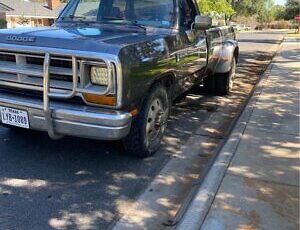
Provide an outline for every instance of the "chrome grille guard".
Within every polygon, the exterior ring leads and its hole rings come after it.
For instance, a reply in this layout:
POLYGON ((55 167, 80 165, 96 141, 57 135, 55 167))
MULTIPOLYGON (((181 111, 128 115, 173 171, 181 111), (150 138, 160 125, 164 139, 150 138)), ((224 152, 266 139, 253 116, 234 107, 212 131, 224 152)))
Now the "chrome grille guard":
POLYGON ((76 57, 72 56, 72 88, 71 93, 67 94, 50 93, 50 67, 51 57, 49 53, 45 54, 43 69, 44 67, 43 76, 43 102, 44 106, 43 107, 47 124, 49 136, 54 139, 60 138, 60 136, 55 133, 54 125, 52 121, 52 112, 50 108, 50 97, 55 98, 62 98, 66 99, 70 98, 75 97, 78 84, 78 63, 76 57))

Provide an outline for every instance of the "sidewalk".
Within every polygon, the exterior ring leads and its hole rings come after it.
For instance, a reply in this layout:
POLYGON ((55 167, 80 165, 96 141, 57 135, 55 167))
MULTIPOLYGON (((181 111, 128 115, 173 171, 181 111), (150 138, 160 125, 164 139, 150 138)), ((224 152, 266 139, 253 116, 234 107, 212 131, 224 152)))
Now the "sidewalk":
POLYGON ((289 39, 284 42, 279 53, 275 58, 269 69, 269 72, 264 77, 238 122, 231 136, 222 150, 218 159, 208 176, 210 181, 205 181, 187 212, 193 217, 186 216, 178 229, 195 230, 200 228, 204 230, 225 230, 241 229, 245 230, 256 229, 278 230, 299 229, 299 174, 300 170, 299 159, 300 150, 299 123, 299 110, 300 86, 299 82, 300 72, 300 45, 299 41, 289 39), (200 222, 195 226, 195 218, 200 222), (219 173, 224 169, 223 175, 219 173))

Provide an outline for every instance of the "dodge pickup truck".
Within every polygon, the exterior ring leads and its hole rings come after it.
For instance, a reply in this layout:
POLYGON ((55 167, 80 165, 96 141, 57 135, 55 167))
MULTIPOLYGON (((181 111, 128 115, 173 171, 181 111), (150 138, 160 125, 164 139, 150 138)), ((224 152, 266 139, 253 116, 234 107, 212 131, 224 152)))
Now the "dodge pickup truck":
POLYGON ((221 95, 228 94, 232 88, 239 52, 238 44, 232 27, 213 27, 211 17, 202 16, 194 0, 70 0, 52 27, 24 28, 0 30, 0 123, 11 128, 21 128, 47 132, 51 138, 57 139, 67 135, 100 140, 123 140, 126 151, 135 157, 149 157, 159 149, 165 132, 172 102, 195 86, 202 85, 206 91, 221 95))

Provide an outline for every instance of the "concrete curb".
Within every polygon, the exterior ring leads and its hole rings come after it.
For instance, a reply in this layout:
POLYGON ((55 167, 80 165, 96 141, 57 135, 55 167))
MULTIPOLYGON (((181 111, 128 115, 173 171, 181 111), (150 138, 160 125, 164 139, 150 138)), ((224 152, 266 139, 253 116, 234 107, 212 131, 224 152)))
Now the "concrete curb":
POLYGON ((193 230, 200 229, 208 213, 228 168, 231 162, 238 147, 247 125, 254 109, 254 107, 262 91, 267 80, 274 65, 274 61, 279 51, 281 50, 282 44, 281 44, 273 60, 270 64, 257 85, 254 89, 250 98, 239 118, 234 126, 233 130, 228 139, 225 143, 212 167, 205 178, 192 201, 189 206, 183 218, 175 228, 177 230, 193 230))

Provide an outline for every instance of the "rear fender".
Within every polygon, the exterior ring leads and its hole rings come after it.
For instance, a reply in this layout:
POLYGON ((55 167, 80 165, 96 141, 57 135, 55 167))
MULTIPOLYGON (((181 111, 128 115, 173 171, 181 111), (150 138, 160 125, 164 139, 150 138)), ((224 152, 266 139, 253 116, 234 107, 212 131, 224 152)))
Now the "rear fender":
POLYGON ((237 41, 229 41, 225 43, 224 43, 222 48, 220 52, 219 62, 218 63, 215 70, 215 74, 219 74, 228 73, 231 69, 231 65, 233 58, 236 58, 236 62, 238 60, 239 50, 237 41))

